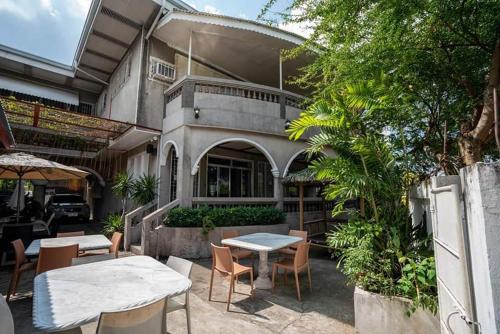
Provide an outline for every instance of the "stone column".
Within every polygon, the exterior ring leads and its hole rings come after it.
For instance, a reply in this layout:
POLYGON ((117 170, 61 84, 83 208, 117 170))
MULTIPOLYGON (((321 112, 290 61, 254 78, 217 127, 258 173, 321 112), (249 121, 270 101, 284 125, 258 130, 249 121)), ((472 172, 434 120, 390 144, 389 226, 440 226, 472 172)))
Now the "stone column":
POLYGON ((179 154, 178 167, 177 176, 178 174, 177 183, 177 199, 179 199, 181 207, 192 207, 193 186, 192 163, 190 145, 190 130, 185 128, 183 139, 184 137, 182 148, 179 154))
POLYGON ((280 175, 279 171, 275 170, 272 170, 273 177, 274 177, 273 181, 274 191, 274 197, 276 200, 276 208, 283 210, 284 205, 283 202, 283 186, 282 182, 283 178, 280 175))

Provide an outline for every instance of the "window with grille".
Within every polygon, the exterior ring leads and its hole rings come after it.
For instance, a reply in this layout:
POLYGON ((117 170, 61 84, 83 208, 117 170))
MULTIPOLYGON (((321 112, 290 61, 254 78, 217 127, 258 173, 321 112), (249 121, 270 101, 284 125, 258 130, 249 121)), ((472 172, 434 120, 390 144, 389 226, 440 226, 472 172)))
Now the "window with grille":
POLYGON ((175 65, 166 62, 154 57, 151 57, 150 77, 159 80, 164 81, 171 82, 175 80, 175 73, 176 75, 175 65))

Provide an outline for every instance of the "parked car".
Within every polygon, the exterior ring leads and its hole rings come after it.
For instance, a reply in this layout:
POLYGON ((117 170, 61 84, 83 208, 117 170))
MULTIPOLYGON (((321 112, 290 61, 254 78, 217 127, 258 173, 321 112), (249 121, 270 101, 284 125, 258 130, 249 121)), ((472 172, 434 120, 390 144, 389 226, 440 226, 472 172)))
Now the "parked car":
POLYGON ((60 218, 71 220, 88 221, 90 216, 90 209, 81 195, 77 194, 56 194, 51 196, 46 206, 46 213, 47 217, 50 217, 52 213, 55 213, 55 219, 62 219, 60 218))

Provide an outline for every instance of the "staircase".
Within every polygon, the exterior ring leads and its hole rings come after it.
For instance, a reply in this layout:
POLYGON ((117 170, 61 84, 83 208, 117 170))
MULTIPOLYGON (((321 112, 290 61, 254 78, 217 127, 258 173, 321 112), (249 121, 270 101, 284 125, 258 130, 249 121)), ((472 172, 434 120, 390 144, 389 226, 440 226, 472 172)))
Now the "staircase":
POLYGON ((130 234, 132 218, 147 210, 146 207, 150 208, 154 206, 151 203, 143 207, 137 209, 126 215, 125 222, 125 249, 130 251, 131 253, 139 255, 148 255, 153 256, 157 255, 158 249, 150 247, 152 234, 156 234, 153 229, 160 225, 164 215, 171 209, 179 205, 179 200, 175 200, 159 208, 147 215, 143 217, 139 224, 141 228, 141 233, 140 244, 134 243, 132 245, 130 235, 127 236, 127 231, 130 234))

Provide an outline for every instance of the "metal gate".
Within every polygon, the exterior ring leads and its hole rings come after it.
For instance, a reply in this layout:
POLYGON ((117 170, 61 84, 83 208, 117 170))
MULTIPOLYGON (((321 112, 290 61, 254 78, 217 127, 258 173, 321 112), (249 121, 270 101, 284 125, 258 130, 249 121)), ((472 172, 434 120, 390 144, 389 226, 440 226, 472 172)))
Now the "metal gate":
POLYGON ((470 271, 469 245, 467 227, 465 220, 461 186, 459 176, 442 176, 433 178, 430 199, 432 218, 435 256, 436 260, 440 323, 442 333, 451 334, 474 334, 480 332, 472 319, 476 319, 474 312, 472 282, 470 271))

